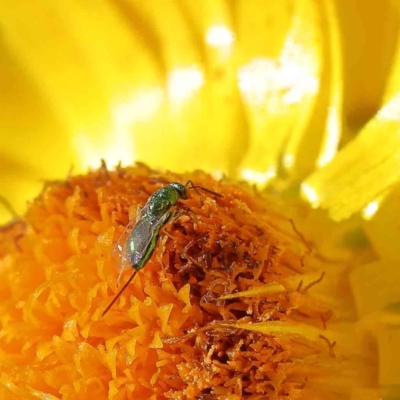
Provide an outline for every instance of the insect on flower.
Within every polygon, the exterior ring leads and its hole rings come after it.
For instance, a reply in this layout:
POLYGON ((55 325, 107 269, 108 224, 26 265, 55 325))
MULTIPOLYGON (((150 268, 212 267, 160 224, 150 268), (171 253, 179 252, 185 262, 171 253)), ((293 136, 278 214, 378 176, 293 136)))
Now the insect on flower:
POLYGON ((166 186, 159 189, 150 196, 143 208, 138 207, 136 218, 136 222, 134 227, 130 222, 126 227, 117 242, 113 251, 121 255, 121 270, 117 281, 118 283, 125 265, 129 265, 133 269, 133 273, 128 280, 103 312, 102 317, 106 314, 132 280, 138 271, 145 266, 156 246, 160 230, 167 222, 173 214, 171 207, 177 204, 180 199, 187 199, 187 190, 198 188, 217 197, 223 197, 220 194, 200 186, 194 184, 190 180, 184 185, 178 182, 173 182, 166 186))

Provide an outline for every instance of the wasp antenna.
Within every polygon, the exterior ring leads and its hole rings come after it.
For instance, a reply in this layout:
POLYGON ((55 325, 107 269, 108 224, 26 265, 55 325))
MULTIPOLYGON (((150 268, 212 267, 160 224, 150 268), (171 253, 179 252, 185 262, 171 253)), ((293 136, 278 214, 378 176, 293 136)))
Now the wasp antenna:
POLYGON ((192 185, 187 189, 195 189, 195 190, 198 195, 199 193, 196 189, 199 186, 194 185, 193 181, 192 180, 188 180, 185 185, 187 187, 188 185, 192 185))
POLYGON ((114 304, 120 296, 130 283, 135 276, 138 271, 136 270, 135 269, 133 273, 131 276, 121 289, 114 298, 104 311, 103 310, 102 317, 109 311, 109 310, 114 304))
POLYGON ((198 193, 196 189, 198 189, 197 188, 202 190, 217 197, 221 198, 224 196, 220 194, 211 190, 206 188, 199 185, 194 185, 193 181, 189 180, 185 185, 185 186, 192 185, 187 189, 195 189, 197 193, 198 193))
POLYGON ((193 188, 194 184, 192 180, 188 180, 185 185, 186 186, 190 185, 188 184, 190 184, 193 188))
POLYGON ((215 192, 211 190, 198 185, 194 185, 189 188, 190 189, 194 189, 198 188, 208 193, 217 197, 222 198, 223 196, 222 194, 215 192))

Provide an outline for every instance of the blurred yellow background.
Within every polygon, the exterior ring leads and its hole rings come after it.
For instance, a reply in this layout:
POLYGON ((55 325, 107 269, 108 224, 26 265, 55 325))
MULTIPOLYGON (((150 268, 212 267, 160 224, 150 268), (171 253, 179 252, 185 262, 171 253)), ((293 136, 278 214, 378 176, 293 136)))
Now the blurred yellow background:
MULTIPOLYGON (((69 173, 80 173, 99 166, 102 158, 111 167, 140 161, 179 172, 196 169, 208 170, 218 177, 224 174, 265 187, 269 184, 276 191, 296 188, 315 207, 326 209, 334 220, 344 220, 359 212, 369 222, 358 221, 379 261, 354 271, 351 283, 361 322, 376 333, 380 359, 379 384, 398 388, 400 375, 399 316, 398 273, 400 230, 399 220, 400 122, 400 91, 399 0, 196 0, 39 0, 22 2, 0 0, 0 196, 9 201, 18 213, 23 213, 27 202, 38 194, 46 180, 65 179, 69 173)), ((0 224, 13 217, 7 207, 0 203, 0 224)))
MULTIPOLYGON (((1 170, 0 195, 9 200, 18 212, 22 212, 27 200, 38 194, 45 180, 65 178, 69 172, 78 173, 100 165, 101 157, 111 166, 143 161, 153 166, 182 171, 198 168, 249 180, 263 186, 280 174, 291 182, 300 183, 315 170, 332 161, 340 147, 350 142, 363 126, 381 107, 390 78, 393 96, 400 86, 390 73, 396 68, 399 19, 397 3, 387 0, 361 3, 355 0, 265 0, 141 1, 135 0, 61 1, 41 0, 17 6, 10 0, 1 0, 0 5, 0 166, 1 170)), ((325 183, 341 171, 337 170, 309 180, 303 189, 310 201, 334 210, 338 200, 321 194, 325 183)), ((393 178, 375 186, 355 207, 336 213, 338 219, 360 210, 398 178, 393 178)), ((0 222, 10 218, 8 211, 0 206, 0 222)), ((349 156, 360 157, 355 151, 349 156)))

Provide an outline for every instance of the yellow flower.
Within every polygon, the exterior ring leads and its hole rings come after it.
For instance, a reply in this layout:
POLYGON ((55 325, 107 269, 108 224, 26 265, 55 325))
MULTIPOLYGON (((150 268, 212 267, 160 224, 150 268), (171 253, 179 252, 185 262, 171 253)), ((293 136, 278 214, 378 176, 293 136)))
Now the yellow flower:
MULTIPOLYGON (((360 6, 356 0, 236 1, 211 0, 143 1, 56 2, 43 0, 27 2, 20 8, 12 0, 2 0, 0 5, 1 49, 1 81, 0 192, 19 212, 23 212, 25 203, 39 192, 44 180, 66 178, 72 165, 74 175, 98 165, 101 157, 110 165, 129 165, 137 160, 179 172, 200 168, 216 175, 244 179, 288 196, 300 187, 300 195, 315 207, 327 212, 343 232, 344 253, 364 237, 363 258, 354 264, 367 263, 351 270, 350 281, 359 321, 356 328, 375 343, 379 366, 369 385, 354 394, 354 399, 375 397, 374 386, 389 394, 400 385, 400 296, 395 286, 400 278, 397 266, 399 258, 399 193, 400 141, 398 133, 400 116, 400 53, 397 47, 398 2, 386 0, 360 6)), ((308 236, 316 238, 328 228, 318 226, 319 216, 308 227, 308 236)), ((6 208, 0 210, 3 222, 8 217, 6 208)))

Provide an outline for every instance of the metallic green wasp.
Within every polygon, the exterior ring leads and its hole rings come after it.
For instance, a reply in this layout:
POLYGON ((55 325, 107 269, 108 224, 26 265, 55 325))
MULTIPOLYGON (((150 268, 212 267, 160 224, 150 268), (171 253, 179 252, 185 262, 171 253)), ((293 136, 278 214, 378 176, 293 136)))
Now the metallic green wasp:
POLYGON ((101 315, 104 316, 112 306, 133 279, 137 272, 145 266, 156 246, 160 230, 173 214, 171 207, 177 204, 180 199, 187 199, 187 190, 198 188, 202 190, 218 197, 222 197, 221 195, 210 190, 194 184, 191 180, 184 185, 178 182, 173 182, 166 186, 159 189, 151 195, 142 209, 138 208, 135 225, 129 223, 115 245, 113 252, 115 256, 120 258, 120 273, 118 278, 118 282, 124 269, 128 265, 134 270, 131 276, 101 315))

